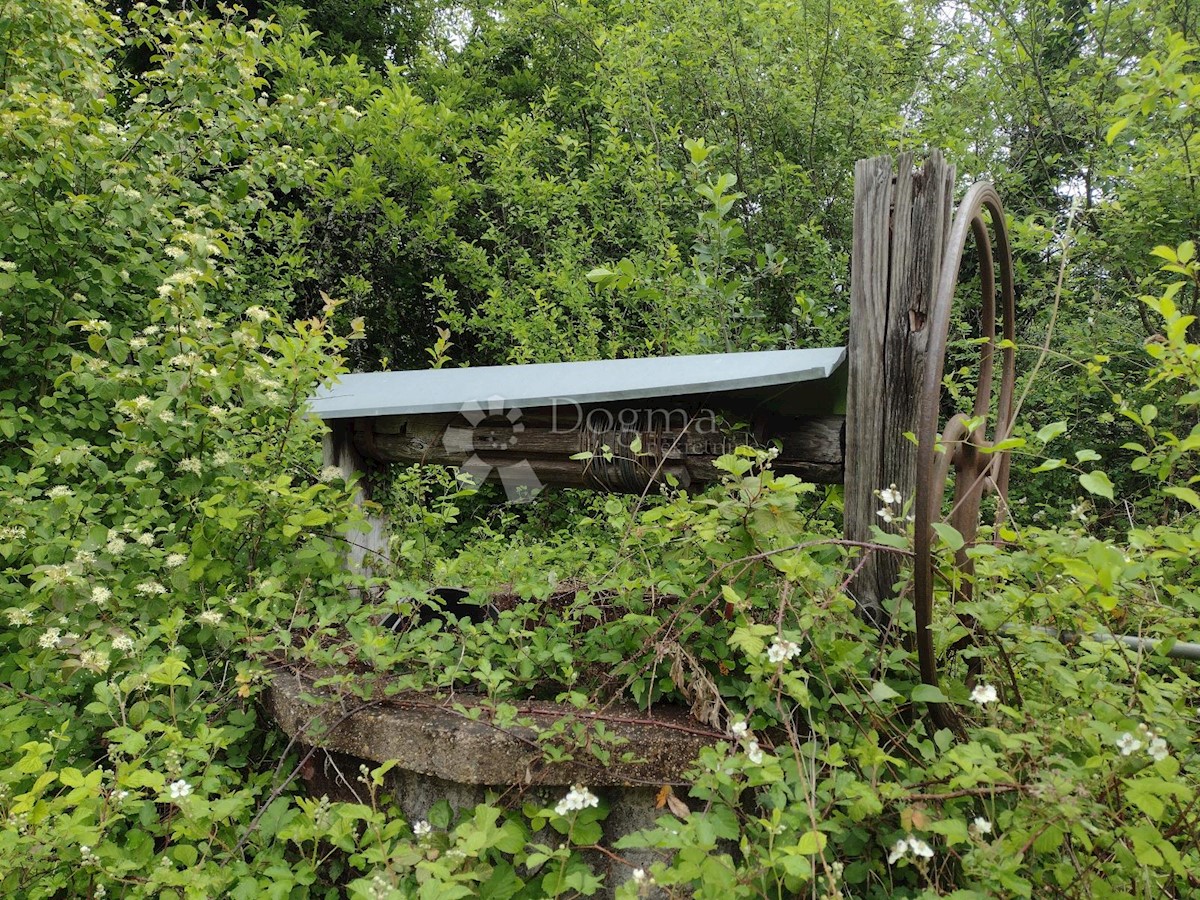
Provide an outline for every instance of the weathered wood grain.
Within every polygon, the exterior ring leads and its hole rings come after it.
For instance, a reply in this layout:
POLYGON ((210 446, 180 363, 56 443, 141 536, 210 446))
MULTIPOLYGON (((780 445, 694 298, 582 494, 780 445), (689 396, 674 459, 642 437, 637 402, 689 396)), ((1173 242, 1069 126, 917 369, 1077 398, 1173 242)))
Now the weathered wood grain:
MULTIPOLYGON (((894 484, 908 502, 916 487, 916 449, 908 435, 916 433, 920 390, 926 365, 928 332, 925 327, 940 269, 952 206, 954 169, 934 150, 919 171, 914 172, 912 154, 903 154, 893 163, 888 157, 862 161, 856 169, 854 252, 852 266, 850 362, 847 437, 847 480, 844 527, 847 539, 869 541, 871 524, 887 525, 877 514, 881 504, 873 492, 894 484)), ((850 588, 864 614, 873 621, 883 622, 882 602, 891 595, 899 574, 899 559, 893 554, 875 553, 865 562, 850 588)))

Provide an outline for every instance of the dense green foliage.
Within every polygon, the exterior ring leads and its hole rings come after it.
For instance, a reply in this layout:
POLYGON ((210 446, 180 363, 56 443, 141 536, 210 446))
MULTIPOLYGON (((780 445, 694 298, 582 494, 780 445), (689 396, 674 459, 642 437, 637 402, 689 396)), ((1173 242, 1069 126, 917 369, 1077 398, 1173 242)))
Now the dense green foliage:
MULTIPOLYGON (((402 687, 476 696, 500 722, 519 720, 515 700, 550 696, 592 711, 608 700, 689 703, 724 739, 694 763, 689 803, 606 853, 649 847, 659 861, 620 893, 710 897, 1190 897, 1200 891, 1196 671, 1188 664, 1087 639, 1067 647, 1049 632, 1106 630, 1199 641, 1200 263, 1196 262, 1200 12, 1193 3, 785 3, 768 0, 387 5, 364 2, 255 5, 251 15, 213 3, 154 6, 86 0, 10 0, 0 7, 0 861, 4 896, 540 897, 591 894, 601 885, 581 850, 601 841, 606 804, 575 810, 502 800, 456 814, 441 803, 424 823, 406 823, 366 773, 361 804, 306 797, 295 778, 301 760, 262 712, 272 665, 329 665, 346 704, 402 687), (944 695, 920 684, 906 642, 912 619, 902 595, 884 642, 858 620, 844 586, 858 549, 839 542, 838 494, 774 473, 769 453, 744 449, 720 459, 724 480, 709 491, 627 499, 558 494, 512 509, 442 473, 403 471, 387 489, 399 570, 366 584, 343 569, 344 538, 359 514, 339 473, 320 468, 319 430, 301 401, 346 368, 567 359, 836 343, 845 333, 852 163, 877 151, 942 144, 963 173, 992 175, 1011 204, 1020 260, 1024 395, 1013 517, 977 557, 972 619, 989 638, 961 655, 944 695), (432 584, 462 584, 511 601, 482 623, 421 615, 432 584), (927 725, 924 704, 944 699, 963 714, 961 735, 927 725), (381 631, 373 595, 411 618, 400 635, 381 631), (971 656, 984 668, 973 688, 960 677, 971 656)), ((619 754, 602 727, 571 720, 540 735, 547 757, 619 754)), ((896 514, 877 531, 877 553, 909 547, 901 501, 880 497, 896 514)), ((938 642, 948 655, 967 627, 941 603, 938 642)))

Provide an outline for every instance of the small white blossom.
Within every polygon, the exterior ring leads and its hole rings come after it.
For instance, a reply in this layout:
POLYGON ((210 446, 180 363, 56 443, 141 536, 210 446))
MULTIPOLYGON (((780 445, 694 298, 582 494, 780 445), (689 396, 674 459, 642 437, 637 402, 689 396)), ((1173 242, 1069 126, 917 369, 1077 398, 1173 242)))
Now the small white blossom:
POLYGON ((976 832, 981 835, 985 835, 991 833, 993 829, 991 821, 984 817, 976 817, 973 822, 973 826, 976 832))
POLYGON ((1151 740, 1146 752, 1157 762, 1164 760, 1169 754, 1169 747, 1165 740, 1160 737, 1156 736, 1151 740))
POLYGON ((759 765, 763 762, 764 754, 756 740, 750 740, 746 745, 745 750, 747 757, 752 764, 759 765))
POLYGON ((222 613, 212 610, 206 610, 197 617, 197 621, 204 625, 214 626, 218 624, 222 621, 223 617, 222 613))
POLYGON ((165 565, 170 568, 176 568, 184 564, 187 560, 187 555, 180 553, 171 553, 166 558, 165 565))
POLYGON ((138 585, 136 589, 139 593, 147 596, 162 595, 167 593, 166 587, 156 581, 150 580, 138 585))
POLYGON ((998 694, 997 690, 993 685, 987 684, 979 684, 971 692, 970 699, 981 706, 998 700, 998 694))
POLYGON ((137 541, 140 544, 147 547, 152 547, 154 544, 154 537, 152 533, 148 532, 144 532, 138 536, 137 541))
POLYGON ((229 452, 224 450, 219 450, 212 455, 212 463, 217 466, 224 466, 230 463, 232 458, 229 452))
POLYGON ((599 798, 586 787, 576 783, 554 808, 557 815, 564 816, 571 812, 598 806, 599 798))
POLYGON ((734 737, 740 738, 747 734, 748 730, 748 724, 743 720, 734 723, 731 727, 731 732, 734 737))
POLYGON ((187 781, 180 779, 169 784, 169 792, 171 799, 176 800, 184 798, 188 796, 192 793, 192 789, 187 781))
POLYGON ((327 466, 321 469, 318 477, 321 482, 328 483, 342 477, 342 472, 340 468, 336 466, 327 466))
POLYGON ((82 653, 80 657, 80 664, 84 667, 95 671, 102 672, 106 671, 109 665, 109 659, 107 655, 99 651, 87 650, 82 653))
POLYGON ((45 649, 52 649, 58 647, 62 640, 60 628, 50 628, 39 637, 38 642, 39 646, 45 649))
POLYGON ((886 523, 891 524, 896 518, 893 512, 889 508, 885 507, 877 510, 877 515, 886 523))
POLYGON ((126 541, 120 537, 112 537, 106 545, 106 549, 112 556, 120 555, 124 550, 126 546, 126 541))
POLYGON ((184 457, 178 464, 178 468, 182 471, 199 475, 202 471, 202 463, 197 457, 184 457))
POLYGON ((421 820, 413 824, 413 832, 416 837, 423 837, 428 835, 432 832, 432 827, 428 821, 421 820))
POLYGON ((915 837, 909 837, 898 840, 893 846, 888 857, 888 864, 894 864, 903 857, 910 856, 928 859, 933 857, 933 851, 929 844, 915 837))
POLYGON ((112 595, 110 589, 104 586, 96 586, 92 588, 91 597, 91 601, 98 606, 104 607, 110 599, 112 595))
POLYGON ((262 323, 270 318, 270 313, 265 309, 260 306, 253 306, 247 309, 245 313, 246 317, 257 323, 262 323))
POLYGON ((47 496, 51 499, 59 499, 73 496, 73 491, 67 487, 62 485, 58 485, 51 488, 47 491, 47 496))
POLYGON ((1087 523, 1088 519, 1087 513, 1088 505, 1084 502, 1073 504, 1070 509, 1070 516, 1077 519, 1083 523, 1087 523))
POLYGON ((22 607, 12 607, 6 610, 6 615, 10 624, 14 626, 27 625, 32 624, 33 618, 29 610, 22 607))
POLYGON ((156 461, 149 459, 141 459, 136 464, 134 470, 136 474, 143 474, 156 468, 156 461))
POLYGON ((774 664, 778 664, 792 659, 801 653, 801 648, 794 642, 780 639, 776 639, 767 652, 767 656, 769 661, 774 664))
POLYGON ((138 336, 130 339, 129 344, 131 350, 136 353, 145 348, 148 344, 148 338, 138 336))
POLYGON ((99 858, 89 845, 80 845, 81 864, 85 866, 95 866, 99 865, 99 858))
POLYGON ((1116 743, 1123 756, 1129 756, 1142 747, 1142 742, 1131 733, 1125 731, 1118 739, 1116 743))
POLYGON ((901 503, 903 499, 902 494, 896 489, 896 485, 892 484, 889 488, 883 489, 876 492, 878 497, 886 504, 892 505, 901 503))
POLYGON ((163 409, 158 415, 159 420, 165 423, 171 423, 176 419, 174 414, 171 410, 163 409))
POLYGON ((134 641, 129 637, 125 635, 119 635, 112 640, 112 646, 114 650, 127 653, 133 651, 135 647, 134 641))

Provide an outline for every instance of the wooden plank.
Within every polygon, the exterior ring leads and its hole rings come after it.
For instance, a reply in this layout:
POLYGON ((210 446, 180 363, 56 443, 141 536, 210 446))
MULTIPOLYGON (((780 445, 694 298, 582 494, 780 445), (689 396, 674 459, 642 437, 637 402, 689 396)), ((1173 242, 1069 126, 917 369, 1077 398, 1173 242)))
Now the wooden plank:
MULTIPOLYGON (((856 263, 851 276, 860 279, 860 290, 852 289, 850 368, 852 405, 848 408, 846 537, 855 540, 868 540, 871 524, 883 524, 877 513, 881 505, 873 491, 894 484, 908 502, 913 498, 916 480, 916 447, 906 435, 917 431, 919 392, 925 372, 928 334, 925 326, 939 274, 952 207, 954 169, 934 150, 919 171, 914 173, 912 154, 903 154, 895 161, 886 266, 886 297, 877 297, 881 271, 867 271, 856 263), (871 346, 856 346, 855 336, 864 333, 871 346), (872 360, 854 360, 865 351, 879 354, 872 360)), ((891 596, 900 572, 900 559, 893 554, 875 553, 866 561, 850 588, 867 618, 882 624, 882 601, 891 596)), ((859 187, 856 181, 855 250, 861 245, 872 254, 864 257, 861 265, 880 265, 878 206, 862 206, 858 206, 859 187)), ((863 185, 864 193, 877 186, 885 160, 870 160, 862 173, 869 181, 863 185)))
POLYGON ((344 537, 348 543, 347 567, 358 574, 369 574, 373 571, 382 572, 390 564, 388 534, 385 518, 382 514, 366 509, 366 504, 371 498, 372 463, 363 457, 356 447, 354 436, 355 420, 335 420, 329 423, 330 429, 323 438, 323 465, 337 467, 348 482, 358 476, 354 497, 355 503, 364 510, 367 521, 367 530, 349 530, 344 537))
MULTIPOLYGON (((890 250, 890 211, 893 193, 893 173, 891 157, 877 157, 856 163, 851 271, 851 303, 848 354, 848 378, 844 512, 844 534, 849 541, 868 541, 871 537, 870 527, 876 520, 877 501, 873 493, 880 485, 885 349, 890 250)), ((882 599, 875 588, 874 570, 863 570, 850 588, 862 615, 872 622, 882 621, 882 599)))

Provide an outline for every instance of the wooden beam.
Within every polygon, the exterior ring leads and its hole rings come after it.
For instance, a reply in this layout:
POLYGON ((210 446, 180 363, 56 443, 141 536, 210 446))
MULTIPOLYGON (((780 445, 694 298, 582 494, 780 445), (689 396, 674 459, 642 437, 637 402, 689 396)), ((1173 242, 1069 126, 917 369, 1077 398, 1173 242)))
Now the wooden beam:
MULTIPOLYGON (((856 166, 851 295, 846 450, 845 536, 852 541, 870 541, 872 524, 887 525, 877 514, 881 504, 874 491, 894 485, 909 502, 915 490, 915 446, 906 435, 916 433, 919 396, 926 360, 926 322, 941 263, 952 207, 954 169, 934 150, 919 171, 913 171, 913 154, 860 161, 856 166)), ((879 625, 887 621, 883 607, 899 576, 899 560, 894 554, 874 553, 864 564, 849 588, 865 618, 879 625)))
POLYGON ((373 571, 383 571, 390 562, 386 518, 380 513, 367 509, 366 504, 371 498, 374 464, 362 456, 357 449, 354 432, 356 420, 340 419, 329 422, 330 431, 323 437, 323 465, 337 467, 347 483, 357 477, 354 499, 356 504, 363 509, 367 522, 366 530, 351 529, 344 535, 348 543, 347 560, 349 569, 360 574, 369 574, 373 571))

